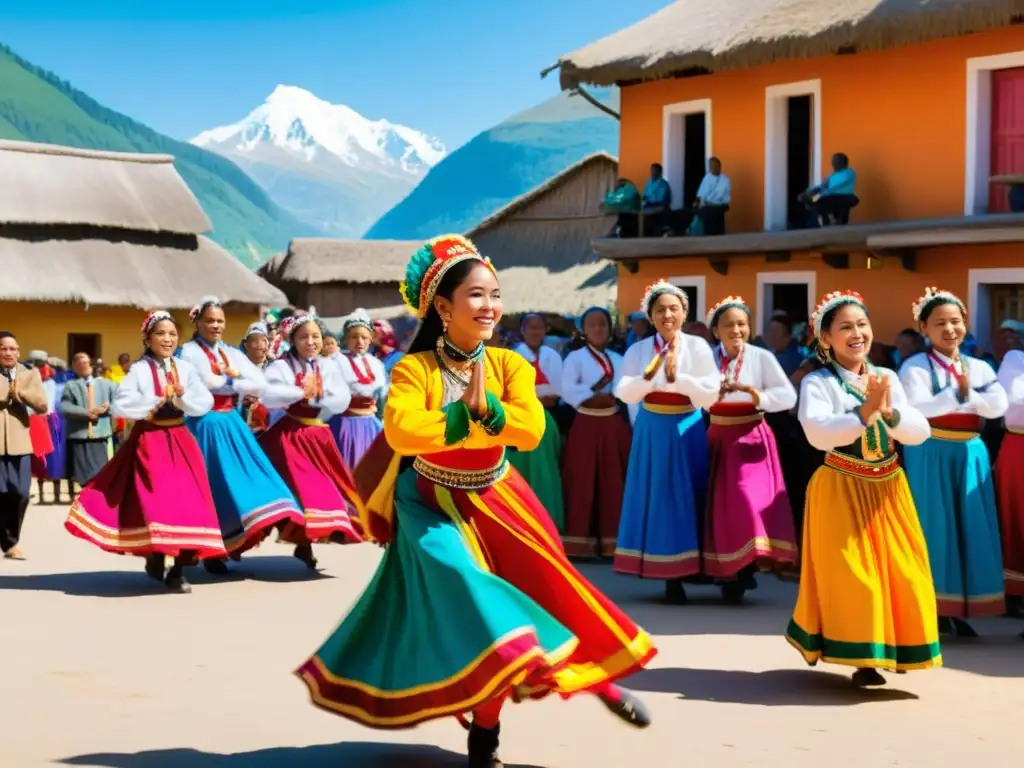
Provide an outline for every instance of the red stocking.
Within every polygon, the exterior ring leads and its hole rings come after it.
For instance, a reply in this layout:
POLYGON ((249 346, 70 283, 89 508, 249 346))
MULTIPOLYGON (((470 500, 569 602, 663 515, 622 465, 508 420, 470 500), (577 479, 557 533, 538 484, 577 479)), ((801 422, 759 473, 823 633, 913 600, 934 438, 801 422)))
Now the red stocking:
POLYGON ((506 696, 502 695, 485 702, 473 711, 473 724, 479 727, 490 729, 496 728, 500 720, 500 715, 506 696))

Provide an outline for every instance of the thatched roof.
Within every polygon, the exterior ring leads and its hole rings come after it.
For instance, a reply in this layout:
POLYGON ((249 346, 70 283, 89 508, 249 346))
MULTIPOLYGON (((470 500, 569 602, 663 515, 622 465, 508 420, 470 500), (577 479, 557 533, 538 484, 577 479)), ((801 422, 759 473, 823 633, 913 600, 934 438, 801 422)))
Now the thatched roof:
POLYGON ((276 256, 259 269, 259 274, 278 285, 286 283, 315 284, 335 282, 365 283, 398 282, 404 278, 405 269, 411 255, 422 245, 422 241, 368 240, 351 240, 320 238, 297 238, 292 240, 286 253, 276 256))
POLYGON ((9 224, 44 225, 86 225, 138 231, 197 234, 209 231, 213 227, 194 195, 175 169, 171 156, 103 152, 16 141, 0 141, 0 221, 9 224))
POLYGON ((580 83, 607 85, 629 81, 659 79, 689 70, 718 71, 753 67, 783 60, 832 55, 842 51, 878 50, 972 33, 1013 23, 1024 14, 1024 0, 798 0, 677 0, 650 17, 559 59, 561 86, 568 89, 580 83))
POLYGON ((134 306, 141 309, 162 308, 172 309, 191 308, 201 296, 216 295, 223 301, 254 305, 280 306, 288 303, 284 294, 249 270, 231 254, 204 236, 189 238, 190 243, 147 244, 99 239, 29 241, 1 236, 5 230, 0 227, 0 264, 4 273, 0 285, 0 299, 14 301, 82 302, 88 305, 134 306))

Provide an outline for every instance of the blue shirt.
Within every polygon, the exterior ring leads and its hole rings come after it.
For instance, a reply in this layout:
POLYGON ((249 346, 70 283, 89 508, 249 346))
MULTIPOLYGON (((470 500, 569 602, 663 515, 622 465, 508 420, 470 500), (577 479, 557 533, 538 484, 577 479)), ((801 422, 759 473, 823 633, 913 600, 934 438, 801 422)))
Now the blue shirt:
POLYGON ((650 179, 645 186, 643 194, 644 200, 644 206, 666 206, 670 205, 671 199, 671 191, 667 181, 663 177, 656 179, 650 179))
POLYGON ((846 168, 830 175, 822 185, 821 191, 821 195, 825 196, 832 195, 853 195, 856 181, 856 172, 852 169, 846 168))

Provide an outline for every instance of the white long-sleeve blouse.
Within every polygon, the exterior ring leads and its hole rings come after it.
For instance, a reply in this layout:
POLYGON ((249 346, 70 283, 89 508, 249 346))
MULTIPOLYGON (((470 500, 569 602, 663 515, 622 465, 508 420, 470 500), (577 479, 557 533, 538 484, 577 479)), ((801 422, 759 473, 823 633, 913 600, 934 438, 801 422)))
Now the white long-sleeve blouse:
POLYGON ((548 380, 548 384, 537 384, 536 393, 538 397, 561 396, 560 388, 563 376, 563 360, 555 350, 545 345, 541 346, 537 355, 526 343, 521 343, 513 349, 544 373, 544 377, 548 380))
MULTIPOLYGON (((738 383, 752 387, 759 392, 759 410, 769 413, 791 410, 797 401, 797 393, 789 379, 785 374, 775 355, 770 351, 748 344, 744 346, 740 356, 730 361, 720 343, 714 350, 715 361, 721 377, 727 377, 729 382, 735 381, 737 368, 739 368, 738 383)), ((729 403, 753 402, 752 396, 745 392, 733 392, 726 393, 720 402, 729 403)))
POLYGON ((258 396, 266 386, 264 372, 254 365, 242 351, 220 342, 213 348, 199 340, 192 340, 182 346, 181 358, 195 366, 204 383, 212 394, 220 396, 258 396), (237 378, 230 380, 223 369, 220 374, 215 374, 205 350, 209 350, 214 356, 219 367, 224 369, 223 356, 226 356, 230 368, 239 374, 237 378))
POLYGON ((657 335, 639 341, 628 349, 624 358, 622 373, 615 392, 617 398, 630 405, 630 418, 635 421, 639 405, 647 395, 656 392, 674 393, 688 397, 696 408, 709 408, 718 398, 720 387, 720 375, 710 346, 703 339, 677 332, 679 343, 676 355, 676 380, 669 383, 663 364, 649 382, 644 377, 644 371, 655 355, 654 351, 657 335))
POLYGON ((146 419, 164 402, 164 398, 157 395, 154 383, 154 366, 161 389, 166 392, 168 371, 176 368, 178 380, 185 389, 183 396, 173 398, 171 403, 188 416, 198 417, 204 415, 212 409, 214 401, 212 394, 203 381, 197 369, 188 360, 172 358, 163 361, 148 356, 134 363, 118 385, 111 403, 111 412, 114 417, 135 421, 146 419))
POLYGON ((323 388, 323 397, 309 400, 309 405, 314 408, 322 409, 334 414, 341 414, 347 409, 351 399, 351 392, 341 375, 340 370, 336 363, 319 356, 311 360, 299 360, 290 354, 276 360, 265 371, 267 385, 259 399, 269 409, 284 409, 305 399, 303 388, 296 385, 296 377, 299 372, 308 375, 316 371, 320 372, 323 388))
POLYGON ((562 363, 560 389, 560 394, 563 400, 575 409, 579 409, 583 403, 598 392, 592 388, 604 378, 605 372, 598 360, 598 356, 605 355, 607 360, 612 365, 613 374, 611 382, 602 388, 599 392, 613 394, 622 374, 623 366, 623 357, 611 350, 601 352, 586 346, 580 349, 570 352, 562 363))
POLYGON ((995 371, 984 361, 963 355, 960 362, 965 366, 971 385, 969 396, 962 404, 959 400, 959 387, 953 375, 942 366, 952 366, 954 360, 932 350, 911 356, 901 366, 899 377, 910 403, 928 419, 953 414, 973 414, 986 419, 999 419, 1006 413, 1008 402, 1006 391, 999 382, 995 371), (933 392, 933 367, 940 389, 938 393, 933 392), (942 367, 928 358, 932 355, 941 362, 942 367))
POLYGON ((1007 396, 1008 406, 1005 416, 1005 424, 1007 428, 1017 431, 1024 430, 1024 351, 1014 350, 1007 353, 1000 364, 997 377, 1007 396))

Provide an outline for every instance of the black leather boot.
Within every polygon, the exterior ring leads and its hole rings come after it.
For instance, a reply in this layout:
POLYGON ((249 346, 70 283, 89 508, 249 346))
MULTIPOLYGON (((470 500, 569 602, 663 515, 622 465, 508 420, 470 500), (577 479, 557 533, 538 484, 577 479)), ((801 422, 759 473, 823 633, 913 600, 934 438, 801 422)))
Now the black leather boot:
POLYGON ((468 739, 468 768, 502 768, 503 764, 498 756, 498 751, 500 731, 500 724, 492 729, 484 728, 474 724, 470 727, 468 739))

